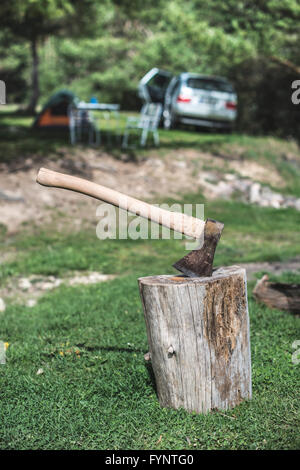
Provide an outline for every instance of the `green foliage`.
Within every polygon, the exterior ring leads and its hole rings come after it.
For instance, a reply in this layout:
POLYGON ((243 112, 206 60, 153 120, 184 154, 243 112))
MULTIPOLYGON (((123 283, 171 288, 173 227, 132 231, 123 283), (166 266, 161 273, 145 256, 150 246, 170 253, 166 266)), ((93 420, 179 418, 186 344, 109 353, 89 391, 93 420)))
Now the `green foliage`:
POLYGON ((88 25, 87 18, 91 19, 91 10, 93 3, 91 0, 32 0, 16 0, 12 2, 8 0, 2 0, 0 6, 0 11, 1 17, 6 19, 3 27, 18 37, 23 38, 30 41, 42 39, 51 34, 55 34, 74 22, 82 28, 84 24, 83 18, 88 25))
POLYGON ((95 95, 102 101, 118 102, 125 109, 138 109, 141 104, 136 93, 138 81, 150 68, 157 66, 177 73, 188 71, 227 76, 236 87, 239 97, 239 130, 255 133, 269 132, 282 136, 298 136, 300 132, 297 116, 298 108, 291 104, 291 83, 300 75, 296 65, 300 63, 299 34, 299 3, 295 0, 276 1, 244 0, 217 1, 191 0, 183 4, 178 0, 142 1, 96 0, 73 1, 67 0, 23 1, 12 2, 5 0, 0 4, 0 13, 6 18, 2 34, 6 37, 4 46, 0 36, 0 51, 4 57, 1 64, 0 73, 9 82, 8 100, 21 102, 28 99, 28 89, 30 60, 29 50, 24 41, 36 37, 40 38, 40 79, 41 101, 45 101, 50 94, 62 87, 69 88, 79 94, 83 100, 95 95))
POLYGON ((264 1, 258 0, 243 0, 239 1, 231 0, 224 2, 220 0, 208 3, 203 0, 195 0, 194 5, 198 7, 200 11, 204 11, 205 17, 208 17, 211 25, 220 26, 228 33, 236 36, 247 37, 254 45, 258 54, 268 55, 269 56, 273 54, 277 55, 281 53, 285 55, 288 51, 285 47, 287 46, 291 54, 291 47, 296 50, 297 38, 299 34, 298 24, 300 17, 300 8, 298 0, 285 0, 281 2, 274 0, 268 0, 264 1))
POLYGON ((0 78, 6 83, 7 89, 7 102, 10 103, 14 102, 19 103, 25 102, 28 98, 27 92, 28 70, 28 62, 29 52, 27 47, 18 40, 13 40, 11 34, 7 33, 2 30, 0 32, 0 52, 1 56, 0 69, 0 78))
MULTIPOLYGON (((32 86, 31 101, 27 109, 34 113, 39 97, 39 61, 38 46, 48 35, 67 35, 71 36, 87 34, 93 35, 93 30, 90 26, 95 10, 93 0, 44 0, 40 1, 36 0, 18 0, 14 2, 7 0, 3 0, 0 5, 0 16, 6 19, 3 28, 3 32, 13 39, 25 41, 29 42, 31 47, 32 65, 32 69, 31 88, 32 86)), ((98 24, 96 21, 94 27, 98 24)))

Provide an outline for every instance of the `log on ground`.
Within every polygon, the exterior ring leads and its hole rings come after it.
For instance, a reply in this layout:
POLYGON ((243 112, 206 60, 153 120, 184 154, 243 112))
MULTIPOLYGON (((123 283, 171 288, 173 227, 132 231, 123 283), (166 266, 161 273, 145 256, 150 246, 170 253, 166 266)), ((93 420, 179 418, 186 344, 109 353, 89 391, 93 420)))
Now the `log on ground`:
POLYGON ((270 282, 268 276, 264 275, 257 283, 253 291, 253 294, 256 299, 271 308, 288 311, 295 314, 300 314, 300 284, 294 284, 275 282, 270 282))

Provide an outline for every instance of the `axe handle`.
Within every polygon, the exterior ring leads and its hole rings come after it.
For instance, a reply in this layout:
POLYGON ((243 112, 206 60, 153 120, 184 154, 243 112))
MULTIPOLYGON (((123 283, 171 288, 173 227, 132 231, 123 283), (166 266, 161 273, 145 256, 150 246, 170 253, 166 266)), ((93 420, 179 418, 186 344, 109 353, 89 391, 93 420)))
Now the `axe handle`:
POLYGON ((38 171, 37 180, 38 183, 45 186, 66 189, 81 193, 106 202, 157 223, 185 235, 196 239, 200 238, 204 230, 205 221, 177 212, 172 212, 138 200, 114 190, 84 179, 61 173, 43 168, 38 171))

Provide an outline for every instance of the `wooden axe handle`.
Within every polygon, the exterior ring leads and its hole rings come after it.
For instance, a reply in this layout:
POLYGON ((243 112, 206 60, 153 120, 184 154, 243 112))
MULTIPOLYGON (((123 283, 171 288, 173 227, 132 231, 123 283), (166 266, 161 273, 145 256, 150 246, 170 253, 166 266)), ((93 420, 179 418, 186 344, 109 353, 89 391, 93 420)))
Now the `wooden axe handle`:
POLYGON ((41 185, 66 189, 78 192, 106 202, 152 221, 190 237, 197 239, 201 236, 204 230, 205 221, 181 213, 169 211, 138 200, 114 190, 84 179, 61 173, 43 168, 38 171, 37 182, 41 185))

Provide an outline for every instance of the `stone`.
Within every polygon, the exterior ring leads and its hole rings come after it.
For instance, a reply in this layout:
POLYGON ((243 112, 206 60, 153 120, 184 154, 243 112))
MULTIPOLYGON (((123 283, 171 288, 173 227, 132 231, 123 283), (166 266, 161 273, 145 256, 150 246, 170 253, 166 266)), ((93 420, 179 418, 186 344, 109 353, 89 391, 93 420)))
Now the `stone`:
POLYGON ((6 309, 6 305, 3 299, 1 297, 0 300, 0 312, 4 312, 6 309))
POLYGON ((31 289, 32 285, 29 279, 27 278, 22 278, 20 279, 18 284, 20 289, 25 290, 31 289))
POLYGON ((217 192, 220 197, 226 198, 226 199, 231 197, 234 191, 234 187, 229 183, 224 182, 226 181, 220 181, 216 187, 217 192))
POLYGON ((258 183, 253 183, 250 188, 249 199, 250 203, 259 203, 261 199, 260 193, 261 187, 262 186, 258 183))
POLYGON ((178 160, 180 161, 175 161, 173 162, 176 167, 182 168, 186 168, 187 164, 186 166, 186 162, 182 161, 178 160))
POLYGON ((300 210, 300 199, 297 199, 295 202, 294 206, 296 210, 297 209, 299 212, 300 210))
POLYGON ((227 173, 229 174, 225 174, 225 179, 228 181, 233 181, 237 179, 235 174, 231 173, 227 173))

